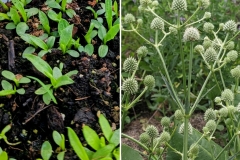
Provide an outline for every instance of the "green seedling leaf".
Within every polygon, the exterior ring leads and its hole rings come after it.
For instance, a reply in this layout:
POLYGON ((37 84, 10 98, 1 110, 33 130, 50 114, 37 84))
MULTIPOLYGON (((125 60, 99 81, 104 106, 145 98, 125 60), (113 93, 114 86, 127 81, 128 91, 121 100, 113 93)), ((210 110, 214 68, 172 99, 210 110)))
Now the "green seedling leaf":
POLYGON ((107 55, 108 51, 108 46, 106 45, 101 45, 98 50, 98 53, 101 58, 105 57, 107 55))
POLYGON ((20 21, 20 16, 18 14, 17 10, 11 7, 10 10, 10 16, 13 21, 15 25, 16 26, 20 21))
POLYGON ((56 84, 52 87, 55 89, 61 87, 59 86, 67 85, 75 83, 74 82, 71 78, 65 75, 62 76, 56 80, 56 84))
POLYGON ((100 26, 102 26, 102 22, 101 24, 99 21, 92 19, 91 22, 92 23, 94 24, 95 28, 99 29, 100 26))
POLYGON ((106 147, 101 148, 94 153, 92 157, 92 159, 100 159, 106 157, 108 157, 114 149, 116 147, 112 144, 109 144, 105 146, 106 147))
POLYGON ((41 155, 44 160, 49 160, 52 154, 52 147, 50 143, 48 142, 50 141, 46 141, 42 144, 41 151, 41 155))
POLYGON ((63 140, 61 135, 56 131, 53 131, 53 135, 52 135, 55 143, 59 146, 63 145, 62 144, 62 140, 63 140))
POLYGON ((46 1, 46 4, 51 8, 61 9, 61 7, 57 2, 53 0, 48 0, 50 1, 46 1))
POLYGON ((122 144, 121 147, 121 154, 122 152, 121 157, 123 159, 127 159, 125 160, 131 159, 140 160, 144 160, 142 157, 137 151, 130 147, 124 144, 122 144))
POLYGON ((88 144, 89 145, 95 150, 98 150, 100 148, 99 143, 100 145, 100 141, 99 137, 95 131, 88 126, 84 125, 86 126, 83 126, 83 131, 82 129, 84 137, 88 144))
POLYGON ((114 26, 118 24, 120 24, 120 19, 118 18, 114 21, 113 26, 114 26))
POLYGON ((74 71, 71 71, 65 74, 65 76, 72 77, 70 76, 75 75, 79 72, 76 70, 72 70, 74 71))
POLYGON ((73 57, 79 57, 80 56, 78 52, 74 50, 67 50, 66 53, 67 53, 73 57))
POLYGON ((53 70, 53 78, 56 79, 57 79, 62 76, 61 70, 57 67, 54 67, 53 70))
POLYGON ((3 160, 8 160, 8 157, 7 152, 3 151, 0 153, 0 159, 3 160))
MULTIPOLYGON (((30 38, 31 35, 29 34, 23 34, 20 36, 21 38, 22 39, 28 43, 32 45, 36 48, 37 48, 37 46, 30 38)), ((24 58, 25 58, 25 57, 24 56, 24 58)))
POLYGON ((98 36, 103 42, 103 40, 107 33, 106 32, 106 28, 102 25, 101 25, 98 30, 98 36))
POLYGON ((25 10, 27 13, 27 17, 30 18, 30 17, 38 14, 39 13, 39 9, 35 8, 31 8, 29 9, 25 9, 25 10))
POLYGON ((112 129, 109 123, 105 117, 101 114, 100 113, 99 119, 99 123, 102 131, 105 137, 109 142, 110 140, 110 139, 113 133, 112 129))
POLYGON ((12 22, 11 22, 7 24, 5 28, 9 30, 15 29, 16 27, 16 25, 12 22))
POLYGON ((46 89, 44 87, 41 87, 35 91, 35 94, 37 94, 37 95, 43 95, 43 94, 47 93, 47 90, 50 90, 50 88, 53 86, 50 84, 45 85, 46 86, 46 89), (46 89, 48 89, 46 90, 46 89))
POLYGON ((12 1, 14 5, 20 13, 25 23, 26 21, 27 23, 27 15, 24 9, 24 8, 23 4, 19 1, 15 0, 12 0, 12 1))
POLYGON ((1 131, 1 135, 5 135, 9 130, 10 132, 11 126, 11 124, 10 124, 6 126, 5 126, 3 130, 1 131))
POLYGON ((101 9, 96 12, 98 16, 99 15, 103 15, 101 14, 105 13, 105 9, 101 9))
POLYGON ((94 15, 94 19, 97 19, 98 17, 98 15, 92 7, 88 6, 85 8, 91 11, 92 11, 93 15, 94 15))
POLYGON ((60 160, 64 160, 64 156, 65 152, 63 152, 65 151, 61 152, 57 155, 57 159, 60 160))
POLYGON ((22 22, 18 23, 18 25, 16 27, 16 32, 20 37, 22 34, 26 34, 24 33, 29 29, 28 25, 24 22, 22 22))
POLYGON ((17 88, 16 92, 21 95, 23 95, 25 92, 26 91, 22 88, 18 89, 17 88))
POLYGON ((98 32, 95 30, 93 30, 90 35, 91 40, 92 39, 96 36, 98 32))
POLYGON ((48 17, 52 20, 58 22, 60 21, 62 16, 61 11, 60 14, 58 14, 54 11, 52 9, 48 11, 48 17))
POLYGON ((48 50, 41 50, 38 54, 39 57, 42 57, 50 51, 48 50))
POLYGON ((32 36, 31 34, 30 38, 35 44, 44 50, 48 50, 48 46, 47 45, 43 40, 38 37, 32 36))
POLYGON ((47 42, 46 43, 49 49, 52 48, 53 48, 55 41, 55 37, 54 36, 50 36, 47 40, 47 42))
POLYGON ((71 41, 72 37, 72 35, 73 25, 71 25, 67 27, 61 31, 60 36, 60 41, 59 39, 60 46, 64 54, 65 52, 66 54, 66 45, 71 41))
POLYGON ((76 13, 73 9, 68 9, 67 11, 66 9, 66 13, 70 18, 74 18, 72 17, 77 14, 76 13))
POLYGON ((0 96, 3 96, 12 95, 16 93, 16 90, 3 90, 1 91, 0 92, 0 96))
POLYGON ((13 88, 12 84, 5 80, 2 80, 1 83, 3 89, 6 90, 13 90, 13 88))
POLYGON ((58 28, 59 36, 61 34, 62 30, 64 30, 67 26, 68 28, 69 24, 67 20, 63 19, 61 19, 58 24, 58 28))
POLYGON ((115 0, 113 5, 114 7, 113 6, 115 14, 118 19, 118 4, 116 0, 115 0))
POLYGON ((118 27, 120 27, 118 23, 117 25, 115 25, 109 30, 104 38, 104 44, 105 44, 110 40, 114 39, 114 38, 117 34, 118 33, 120 28, 118 27))
POLYGON ((113 154, 116 159, 116 160, 120 160, 120 148, 119 147, 113 151, 113 154))
POLYGON ((64 12, 65 12, 67 3, 67 0, 62 0, 61 6, 61 10, 64 12))
POLYGON ((26 77, 22 77, 19 81, 19 83, 21 83, 25 84, 26 83, 30 83, 32 81, 30 79, 26 77))
POLYGON ((25 58, 25 54, 31 54, 35 52, 35 48, 33 47, 28 47, 23 51, 22 56, 24 58, 25 58))
MULTIPOLYGON (((49 105, 51 101, 51 98, 48 93, 45 93, 45 95, 44 93, 42 97, 45 104, 49 105)), ((50 91, 52 91, 51 89, 50 91)))
POLYGON ((50 28, 48 19, 46 15, 43 11, 39 11, 39 17, 40 21, 43 26, 44 30, 49 34, 50 34, 50 28))
POLYGON ((92 44, 87 44, 85 47, 85 52, 90 56, 93 54, 94 50, 94 48, 92 44))
POLYGON ((112 0, 105 0, 105 7, 106 13, 105 14, 108 26, 109 31, 112 27, 112 0))
POLYGON ((62 62, 59 64, 59 68, 61 71, 62 73, 63 66, 64 66, 62 62))
POLYGON ((90 23, 90 26, 88 31, 84 37, 87 43, 90 44, 91 42, 91 38, 92 40, 91 35, 95 25, 93 24, 95 23, 90 23))
POLYGON ((90 159, 91 159, 93 154, 94 154, 94 152, 85 147, 84 148, 89 158, 90 159))
POLYGON ((42 35, 37 38, 39 38, 44 41, 48 38, 48 34, 44 33, 42 35))
POLYGON ((81 52, 79 53, 84 52, 84 50, 85 50, 83 46, 79 46, 78 49, 78 51, 81 52))
POLYGON ((0 21, 3 20, 10 20, 10 17, 8 15, 4 13, 0 13, 0 21))
POLYGON ((89 158, 83 146, 75 132, 69 127, 67 127, 69 140, 71 145, 73 148, 75 152, 78 156, 80 159, 85 160, 89 160, 89 158))
POLYGON ((15 78, 15 74, 12 73, 12 72, 5 70, 3 71, 2 72, 2 76, 3 76, 8 79, 10 80, 14 80, 15 78))
POLYGON ((119 136, 120 138, 120 133, 119 129, 118 129, 114 131, 112 136, 111 137, 109 142, 115 145, 115 147, 119 145, 120 141, 119 136))
POLYGON ((104 147, 105 145, 106 147, 106 141, 104 137, 100 137, 100 148, 104 147))
POLYGON ((103 24, 103 19, 100 17, 98 17, 97 20, 99 23, 103 24))

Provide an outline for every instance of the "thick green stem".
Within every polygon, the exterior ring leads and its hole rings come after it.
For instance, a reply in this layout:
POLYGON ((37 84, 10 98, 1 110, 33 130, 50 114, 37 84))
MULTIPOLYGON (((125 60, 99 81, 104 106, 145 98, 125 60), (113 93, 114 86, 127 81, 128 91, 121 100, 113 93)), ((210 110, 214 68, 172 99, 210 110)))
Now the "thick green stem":
POLYGON ((187 154, 188 152, 188 137, 189 131, 188 130, 189 120, 189 116, 187 115, 185 115, 184 124, 184 130, 183 145, 183 160, 188 160, 187 154))

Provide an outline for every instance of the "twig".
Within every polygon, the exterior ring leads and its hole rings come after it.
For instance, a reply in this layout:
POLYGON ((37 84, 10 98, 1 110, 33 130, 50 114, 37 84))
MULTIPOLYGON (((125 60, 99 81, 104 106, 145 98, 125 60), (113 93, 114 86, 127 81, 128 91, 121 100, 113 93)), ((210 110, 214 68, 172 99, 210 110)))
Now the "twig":
POLYGON ((79 101, 89 98, 90 96, 87 97, 77 98, 74 100, 79 101))

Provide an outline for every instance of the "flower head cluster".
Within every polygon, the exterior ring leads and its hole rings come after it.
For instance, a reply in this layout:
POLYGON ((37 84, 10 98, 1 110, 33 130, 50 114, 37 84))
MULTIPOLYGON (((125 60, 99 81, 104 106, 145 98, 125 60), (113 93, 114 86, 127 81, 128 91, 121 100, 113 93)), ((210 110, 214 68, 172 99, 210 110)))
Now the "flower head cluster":
POLYGON ((206 19, 212 18, 211 17, 211 13, 209 12, 205 12, 203 17, 206 19))
POLYGON ((238 64, 238 66, 231 70, 230 72, 232 76, 232 77, 236 78, 240 78, 240 67, 238 64))
POLYGON ((136 70, 137 70, 137 60, 133 57, 129 57, 124 61, 123 66, 123 70, 125 70, 127 72, 132 72, 136 70))
POLYGON ((178 32, 177 29, 171 26, 169 28, 169 33, 170 31, 173 35, 177 35, 178 32))
POLYGON ((195 41, 200 39, 200 35, 198 29, 193 27, 190 27, 186 29, 183 36, 183 39, 185 42, 190 41, 195 41))
POLYGON ((175 118, 175 119, 180 121, 183 120, 184 116, 181 110, 177 109, 179 110, 176 110, 174 114, 175 118))
POLYGON ((213 41, 212 46, 217 52, 220 48, 221 43, 222 45, 222 40, 218 38, 216 40, 216 37, 213 41))
POLYGON ((170 118, 168 117, 163 117, 161 120, 161 125, 164 127, 169 127, 170 123, 170 118))
POLYGON ((155 78, 151 75, 147 75, 144 79, 144 81, 143 82, 146 87, 148 87, 149 90, 153 89, 155 86, 155 78))
MULTIPOLYGON (((192 123, 188 123, 188 133, 191 134, 193 133, 193 128, 191 124, 192 123)), ((184 123, 182 123, 179 128, 179 133, 182 134, 184 133, 184 123)))
POLYGON ((122 88, 122 90, 129 94, 135 94, 138 90, 138 84, 136 80, 132 78, 130 78, 126 79, 123 83, 122 88))
POLYGON ((125 15, 124 22, 126 24, 132 23, 136 21, 135 17, 130 13, 129 13, 125 15))
POLYGON ((207 33, 211 33, 213 31, 214 27, 215 26, 211 23, 208 22, 204 23, 203 27, 203 31, 207 33))
POLYGON ((206 50, 207 49, 212 46, 212 44, 211 40, 207 37, 205 37, 203 42, 203 46, 206 50))
POLYGON ((204 53, 204 47, 202 45, 198 45, 194 47, 194 51, 198 53, 204 53))
POLYGON ((211 108, 210 108, 206 110, 204 115, 204 119, 205 121, 214 120, 216 119, 216 115, 215 111, 211 108))
POLYGON ((148 127, 147 125, 146 132, 151 138, 156 138, 158 135, 158 129, 154 126, 153 125, 149 125, 148 127))
POLYGON ((187 10, 187 4, 186 0, 173 0, 172 5, 172 9, 175 10, 184 11, 182 10, 187 10))
POLYGON ((137 52, 138 59, 139 58, 141 58, 146 56, 148 52, 148 50, 146 46, 142 46, 138 48, 136 52, 137 52))
POLYGON ((225 89, 221 94, 221 99, 226 102, 232 102, 234 98, 234 96, 233 92, 229 89, 225 89))
POLYGON ((227 59, 228 57, 231 61, 235 61, 238 57, 238 55, 237 51, 233 50, 229 51, 227 54, 227 59))
POLYGON ((140 0, 140 5, 144 8, 152 4, 152 0, 140 0))
POLYGON ((159 137, 160 142, 168 142, 171 138, 170 134, 168 132, 164 131, 163 131, 160 136, 160 139, 159 137))
POLYGON ((209 48, 205 51, 204 56, 207 62, 210 63, 215 62, 217 58, 217 52, 215 51, 216 50, 211 47, 209 48))
POLYGON ((226 49, 231 50, 233 50, 235 46, 234 42, 232 41, 231 41, 227 43, 226 48, 226 49))
POLYGON ((204 9, 208 8, 210 4, 210 1, 208 0, 199 0, 199 6, 203 8, 204 9))
POLYGON ((157 30, 160 29, 158 30, 163 30, 164 28, 164 22, 161 20, 163 19, 161 19, 157 17, 153 19, 150 26, 151 29, 157 30))
POLYGON ((223 31, 231 32, 235 33, 237 30, 237 24, 232 20, 230 20, 226 22, 223 27, 223 31))

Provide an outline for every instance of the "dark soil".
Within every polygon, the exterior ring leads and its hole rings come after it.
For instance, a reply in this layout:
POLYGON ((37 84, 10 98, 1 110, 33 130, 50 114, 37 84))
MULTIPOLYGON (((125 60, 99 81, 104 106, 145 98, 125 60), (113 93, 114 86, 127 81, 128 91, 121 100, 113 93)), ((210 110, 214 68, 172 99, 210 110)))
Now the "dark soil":
MULTIPOLYGON (((57 105, 52 102, 48 105, 43 104, 42 97, 34 94, 35 90, 41 86, 38 83, 33 81, 29 84, 20 86, 25 89, 26 93, 22 95, 17 94, 6 97, 0 97, 0 131, 7 125, 11 123, 12 127, 6 135, 9 142, 21 142, 21 144, 14 146, 7 145, 2 139, 0 143, 1 148, 7 152, 9 156, 19 160, 34 159, 41 157, 40 152, 41 146, 44 141, 49 140, 55 150, 57 147, 53 141, 51 133, 55 130, 64 134, 67 140, 66 127, 71 127, 78 134, 81 141, 85 144, 81 129, 83 124, 88 125, 100 134, 101 130, 98 124, 97 112, 100 111, 108 120, 114 129, 119 128, 119 93, 117 92, 119 85, 119 38, 117 37, 108 43, 109 48, 109 52, 105 58, 99 58, 97 54, 97 50, 101 42, 98 38, 94 38, 92 42, 94 45, 95 51, 93 55, 89 57, 86 53, 81 53, 79 58, 74 58, 66 54, 63 55, 60 50, 56 49, 51 53, 44 57, 51 67, 58 66, 60 62, 64 63, 63 74, 73 70, 78 70, 78 74, 72 77, 75 83, 71 85, 63 86, 53 92, 58 103, 57 105)), ((28 45, 16 35, 15 30, 6 30, 5 25, 9 22, 0 21, 0 73, 4 70, 9 70, 16 74, 20 74, 24 76, 33 76, 38 78, 48 85, 49 79, 42 75, 34 68, 30 62, 22 58, 21 54, 28 45), (15 58, 10 56, 15 52, 15 58)), ((70 6, 78 14, 73 19, 66 19, 75 26, 75 32, 74 37, 80 37, 81 44, 85 46, 83 35, 87 32, 90 22, 93 17, 92 12, 84 8, 91 5, 96 11, 99 6, 92 1, 79 0, 81 1, 74 1, 70 6)), ((38 19, 36 15, 27 22, 30 28, 27 32, 31 34, 41 34, 42 30, 34 28, 34 24, 38 23, 38 19)), ((68 142, 66 142, 67 151, 65 154, 65 160, 78 159, 75 153, 71 150, 68 142)), ((37 0, 33 0, 26 8, 36 7, 43 10, 43 1, 37 0)), ((57 28, 57 24, 53 22, 50 28, 57 28)), ((56 154, 53 154, 53 159, 56 159, 56 154)), ((4 79, 1 75, 0 81, 4 79)), ((0 7, 0 12, 3 10, 0 7)))

